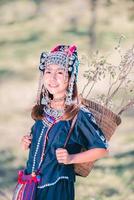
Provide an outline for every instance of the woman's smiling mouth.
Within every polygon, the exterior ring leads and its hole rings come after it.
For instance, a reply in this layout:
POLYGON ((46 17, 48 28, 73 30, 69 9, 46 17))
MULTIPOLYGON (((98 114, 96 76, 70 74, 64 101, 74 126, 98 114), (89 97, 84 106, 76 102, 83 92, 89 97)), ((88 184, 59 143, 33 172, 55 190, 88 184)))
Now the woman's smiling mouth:
POLYGON ((50 85, 49 83, 49 87, 53 88, 57 88, 59 86, 57 85, 50 85))

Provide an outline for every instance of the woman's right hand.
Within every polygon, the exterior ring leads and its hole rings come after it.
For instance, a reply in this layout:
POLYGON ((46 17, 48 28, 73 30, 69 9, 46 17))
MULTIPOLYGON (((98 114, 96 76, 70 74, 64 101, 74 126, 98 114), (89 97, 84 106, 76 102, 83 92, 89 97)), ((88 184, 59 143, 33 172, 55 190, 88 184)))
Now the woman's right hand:
POLYGON ((26 136, 23 136, 21 141, 22 147, 24 150, 27 150, 29 147, 31 143, 32 137, 33 136, 28 135, 24 135, 26 136))

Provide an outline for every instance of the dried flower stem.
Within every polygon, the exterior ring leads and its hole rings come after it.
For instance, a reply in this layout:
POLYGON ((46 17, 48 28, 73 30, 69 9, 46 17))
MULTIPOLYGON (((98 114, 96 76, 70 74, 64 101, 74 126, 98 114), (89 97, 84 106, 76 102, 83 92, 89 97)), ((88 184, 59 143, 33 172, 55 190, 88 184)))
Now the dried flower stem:
POLYGON ((126 52, 124 56, 122 55, 121 55, 120 42, 118 46, 120 56, 121 56, 121 61, 119 65, 115 66, 112 64, 107 62, 105 58, 101 56, 102 57, 94 57, 96 58, 90 61, 92 61, 90 65, 90 70, 86 71, 85 74, 86 79, 87 77, 87 82, 84 87, 82 91, 82 97, 87 88, 89 89, 85 98, 88 98, 94 88, 95 84, 100 80, 101 80, 106 77, 107 73, 110 75, 109 78, 109 85, 108 90, 106 95, 104 94, 99 94, 97 101, 101 100, 100 101, 100 105, 101 104, 109 109, 113 108, 113 97, 117 95, 120 92, 125 90, 124 96, 122 98, 124 99, 120 99, 120 107, 117 107, 119 111, 122 106, 123 108, 119 113, 121 114, 125 109, 126 109, 133 104, 131 103, 127 104, 127 105, 123 107, 124 103, 125 103, 125 100, 128 96, 128 92, 131 92, 132 95, 133 89, 133 85, 131 90, 130 91, 130 87, 133 82, 132 78, 132 74, 134 69, 134 46, 126 52), (89 86, 90 83, 90 88, 89 86))
POLYGON ((132 99, 129 103, 124 106, 118 113, 118 115, 121 115, 122 113, 123 112, 133 106, 134 106, 134 99, 132 99))

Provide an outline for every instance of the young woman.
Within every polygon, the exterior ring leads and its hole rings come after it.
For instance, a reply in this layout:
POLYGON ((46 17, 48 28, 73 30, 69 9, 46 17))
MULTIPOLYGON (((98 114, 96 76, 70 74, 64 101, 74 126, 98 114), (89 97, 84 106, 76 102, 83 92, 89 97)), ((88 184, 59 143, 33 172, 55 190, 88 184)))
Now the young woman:
POLYGON ((101 130, 96 123, 93 115, 85 106, 81 105, 77 90, 77 83, 78 67, 79 63, 77 53, 76 45, 69 46, 63 45, 58 45, 48 53, 44 52, 41 55, 39 68, 41 75, 38 93, 37 105, 33 107, 32 113, 32 117, 35 121, 35 122, 31 129, 31 136, 26 135, 22 139, 22 144, 25 150, 26 149, 30 148, 28 161, 26 167, 26 173, 30 174, 38 169, 42 160, 42 163, 40 171, 41 175, 41 180, 38 186, 36 200, 74 200, 75 195, 74 188, 75 178, 74 163, 80 163, 94 161, 101 158, 106 155, 108 151, 107 146, 107 142, 101 130), (63 148, 70 129, 72 120, 76 114, 77 112, 77 119, 70 138, 65 149, 63 148), (85 147, 86 151, 81 152, 81 148, 85 147))

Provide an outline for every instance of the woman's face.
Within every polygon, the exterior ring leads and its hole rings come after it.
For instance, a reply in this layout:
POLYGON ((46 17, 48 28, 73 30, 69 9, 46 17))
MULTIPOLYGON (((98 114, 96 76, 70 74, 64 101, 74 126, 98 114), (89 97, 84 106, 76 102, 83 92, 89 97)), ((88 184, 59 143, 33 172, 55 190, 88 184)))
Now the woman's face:
POLYGON ((66 90, 68 86, 69 76, 68 77, 68 72, 64 72, 66 71, 58 65, 53 64, 48 66, 47 66, 44 72, 44 80, 43 78, 45 88, 52 94, 55 96, 53 97, 61 97, 65 95, 66 94, 66 90))

